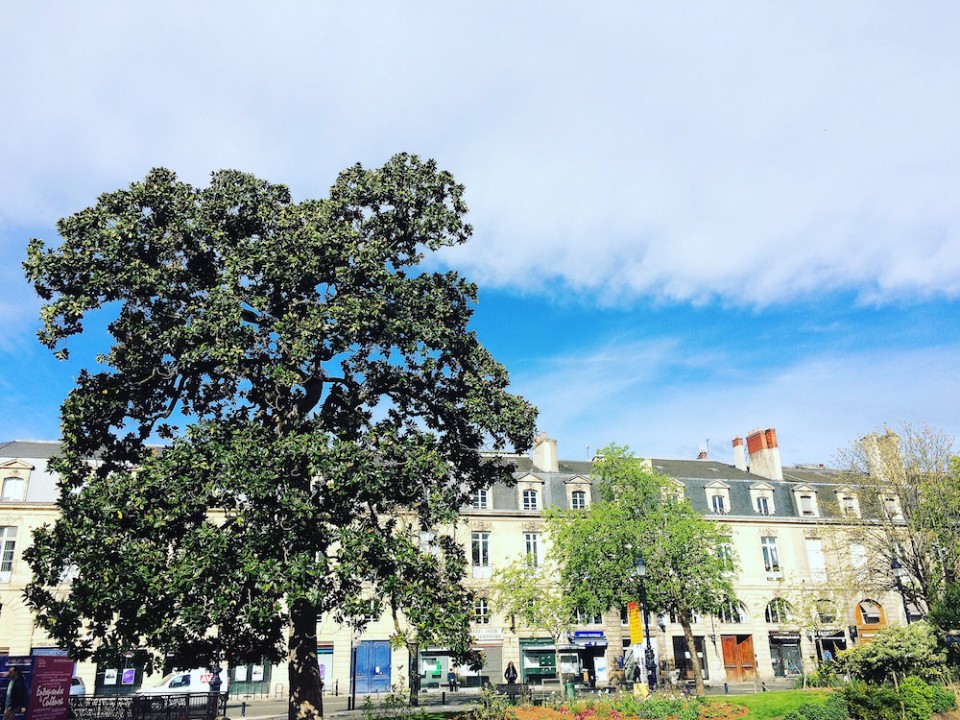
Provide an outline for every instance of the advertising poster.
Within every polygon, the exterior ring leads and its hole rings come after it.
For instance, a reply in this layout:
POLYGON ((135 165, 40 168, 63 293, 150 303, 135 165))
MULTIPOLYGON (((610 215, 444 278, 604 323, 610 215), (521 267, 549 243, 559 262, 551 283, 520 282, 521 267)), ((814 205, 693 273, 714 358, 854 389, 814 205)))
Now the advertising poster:
POLYGON ((27 720, 66 720, 69 708, 68 702, 74 663, 70 658, 61 656, 35 656, 33 664, 33 671, 27 716, 27 720))
POLYGON ((127 668, 122 671, 121 682, 122 685, 132 685, 135 683, 136 673, 136 668, 127 668))
POLYGON ((254 682, 262 682, 264 675, 264 667, 261 665, 255 665, 252 667, 251 680, 254 682))
POLYGON ((246 682, 247 678, 247 665, 241 665, 236 667, 235 668, 235 678, 234 678, 236 682, 246 682))
POLYGON ((118 670, 114 668, 112 669, 105 669, 104 674, 103 685, 117 685, 118 670))

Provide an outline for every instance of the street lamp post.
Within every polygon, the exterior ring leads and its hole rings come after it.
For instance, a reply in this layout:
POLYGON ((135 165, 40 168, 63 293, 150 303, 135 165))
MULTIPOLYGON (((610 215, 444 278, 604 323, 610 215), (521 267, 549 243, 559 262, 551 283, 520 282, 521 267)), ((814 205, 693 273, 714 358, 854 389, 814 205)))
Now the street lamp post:
POLYGON ((640 582, 641 604, 641 609, 644 625, 644 633, 646 641, 645 653, 645 664, 647 675, 648 684, 651 692, 655 691, 657 681, 656 664, 650 638, 646 597, 644 580, 646 573, 646 564, 642 557, 638 555, 635 565, 640 582))
POLYGON ((903 578, 907 573, 906 569, 903 567, 898 558, 894 557, 891 563, 891 569, 895 577, 898 590, 900 594, 907 624, 912 623, 907 600, 903 584, 903 578))

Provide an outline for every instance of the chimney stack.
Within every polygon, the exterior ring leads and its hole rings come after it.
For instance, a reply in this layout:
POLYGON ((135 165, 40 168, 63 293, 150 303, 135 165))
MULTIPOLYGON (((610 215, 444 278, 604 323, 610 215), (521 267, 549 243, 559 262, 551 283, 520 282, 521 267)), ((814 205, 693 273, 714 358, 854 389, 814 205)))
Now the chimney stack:
POLYGON ((558 472, 559 468, 557 450, 557 440, 548 438, 545 433, 542 433, 535 438, 533 450, 532 459, 533 465, 535 469, 543 472, 558 472))
POLYGON ((771 428, 764 431, 757 429, 750 433, 746 438, 747 450, 750 456, 750 468, 751 472, 771 480, 783 480, 782 467, 775 429, 771 428))
POLYGON ((746 472, 747 468, 745 456, 744 442, 741 437, 737 436, 732 442, 733 447, 735 467, 739 470, 746 472))
POLYGON ((868 472, 871 476, 888 483, 901 481, 903 476, 903 463, 900 448, 900 436, 888 430, 883 437, 873 433, 863 437, 861 443, 864 451, 868 472))

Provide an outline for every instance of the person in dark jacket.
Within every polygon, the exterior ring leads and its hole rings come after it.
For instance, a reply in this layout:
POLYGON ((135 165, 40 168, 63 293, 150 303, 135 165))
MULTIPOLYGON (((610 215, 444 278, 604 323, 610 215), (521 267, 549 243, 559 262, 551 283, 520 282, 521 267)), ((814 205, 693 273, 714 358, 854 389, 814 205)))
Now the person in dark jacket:
POLYGON ((512 685, 516 683, 518 677, 518 673, 512 661, 510 661, 505 671, 504 676, 507 683, 512 685))
POLYGON ((9 679, 5 698, 3 720, 12 720, 15 714, 25 714, 28 699, 26 686, 19 668, 15 667, 10 667, 7 674, 9 679))

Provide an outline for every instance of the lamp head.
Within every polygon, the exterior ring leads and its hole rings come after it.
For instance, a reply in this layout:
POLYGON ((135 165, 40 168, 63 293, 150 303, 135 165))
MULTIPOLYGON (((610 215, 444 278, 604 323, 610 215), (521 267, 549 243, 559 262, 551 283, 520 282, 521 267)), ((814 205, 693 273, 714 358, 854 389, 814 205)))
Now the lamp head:
POLYGON ((645 577, 646 573, 646 565, 644 560, 641 555, 638 555, 635 564, 636 569, 639 577, 645 577))

